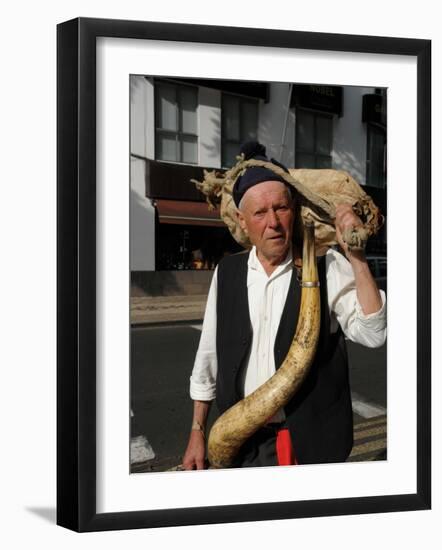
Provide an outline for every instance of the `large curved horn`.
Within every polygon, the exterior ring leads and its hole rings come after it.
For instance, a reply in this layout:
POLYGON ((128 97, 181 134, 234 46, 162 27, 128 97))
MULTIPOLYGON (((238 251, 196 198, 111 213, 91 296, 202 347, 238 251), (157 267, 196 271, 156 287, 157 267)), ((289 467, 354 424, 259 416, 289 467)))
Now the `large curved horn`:
POLYGON ((213 468, 228 468, 244 442, 269 420, 280 408, 286 405, 301 385, 313 361, 318 343, 320 326, 320 293, 315 250, 314 223, 307 223, 304 228, 301 302, 296 332, 285 360, 273 376, 256 390, 222 414, 214 424, 209 435, 208 446, 208 459, 213 468))

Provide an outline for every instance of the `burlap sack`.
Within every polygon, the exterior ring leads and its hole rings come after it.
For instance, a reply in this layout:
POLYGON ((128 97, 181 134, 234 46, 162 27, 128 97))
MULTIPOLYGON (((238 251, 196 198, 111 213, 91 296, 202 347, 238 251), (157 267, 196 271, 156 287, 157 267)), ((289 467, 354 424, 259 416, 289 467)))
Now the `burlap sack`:
POLYGON ((351 249, 363 249, 369 237, 377 233, 384 220, 378 208, 357 182, 345 171, 329 169, 290 169, 288 174, 273 163, 254 159, 244 160, 240 156, 238 162, 225 173, 204 170, 204 178, 202 182, 191 180, 205 196, 210 209, 220 205, 220 214, 235 240, 245 248, 249 248, 251 244, 239 225, 236 214, 237 210, 232 197, 232 190, 237 178, 250 166, 263 166, 273 171, 295 188, 298 206, 303 220, 313 220, 315 224, 316 247, 318 251, 337 243, 334 222, 336 205, 340 203, 350 203, 364 225, 345 231, 342 237, 351 249))

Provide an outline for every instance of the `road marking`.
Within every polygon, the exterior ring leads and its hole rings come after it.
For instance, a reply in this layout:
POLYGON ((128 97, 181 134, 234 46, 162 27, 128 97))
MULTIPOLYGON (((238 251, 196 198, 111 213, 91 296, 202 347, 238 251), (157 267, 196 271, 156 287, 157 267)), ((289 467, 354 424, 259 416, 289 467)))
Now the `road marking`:
POLYGON ((368 429, 366 428, 371 428, 371 429, 378 426, 382 426, 386 424, 386 415, 381 415, 383 416, 375 417, 370 420, 358 422, 355 426, 355 431, 362 431, 368 429))
POLYGON ((372 418, 378 416, 384 415, 387 413, 385 408, 370 402, 366 400, 361 396, 359 394, 352 392, 351 396, 352 400, 352 405, 353 411, 364 418, 372 418))
POLYGON ((384 415, 375 417, 370 420, 357 423, 354 427, 354 445, 348 461, 352 462, 361 461, 372 461, 381 459, 385 460, 387 456, 387 417, 384 415))
POLYGON ((354 461, 361 460, 362 455, 365 455, 363 460, 373 460, 377 455, 386 450, 386 442, 384 438, 379 440, 371 441, 361 444, 354 446, 350 456, 350 461, 354 461), (373 458, 368 458, 370 454, 373 458))
POLYGON ((141 463, 155 458, 155 453, 152 447, 145 436, 141 435, 136 437, 131 438, 130 451, 130 459, 131 465, 141 463))
POLYGON ((203 325, 201 324, 199 325, 190 325, 192 329, 193 328, 197 330, 200 330, 201 332, 203 325))
POLYGON ((362 430, 357 430, 358 426, 355 426, 354 435, 355 439, 367 438, 376 436, 380 436, 386 434, 386 425, 384 420, 384 423, 381 425, 366 429, 362 430))

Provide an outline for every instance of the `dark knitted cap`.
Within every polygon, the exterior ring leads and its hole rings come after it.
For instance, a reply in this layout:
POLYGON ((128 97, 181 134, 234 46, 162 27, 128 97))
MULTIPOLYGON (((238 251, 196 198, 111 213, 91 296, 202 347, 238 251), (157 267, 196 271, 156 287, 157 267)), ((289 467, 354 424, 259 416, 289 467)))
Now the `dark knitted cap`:
MULTIPOLYGON (((285 184, 291 190, 291 186, 280 176, 268 168, 257 166, 252 166, 247 168, 244 174, 238 177, 233 188, 232 196, 236 206, 239 207, 239 204, 246 191, 255 185, 267 181, 279 181, 285 184)), ((243 144, 240 150, 240 154, 244 154, 244 160, 254 159, 269 162, 281 168, 286 172, 289 173, 288 169, 274 159, 268 159, 266 156, 266 147, 255 141, 251 141, 243 144)))

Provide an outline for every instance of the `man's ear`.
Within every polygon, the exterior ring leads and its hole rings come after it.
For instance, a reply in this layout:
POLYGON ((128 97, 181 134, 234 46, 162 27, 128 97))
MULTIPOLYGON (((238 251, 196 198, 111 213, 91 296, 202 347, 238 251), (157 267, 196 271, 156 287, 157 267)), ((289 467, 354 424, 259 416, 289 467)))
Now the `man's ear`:
POLYGON ((247 230, 245 218, 243 214, 240 210, 237 210, 236 215, 241 228, 245 233, 247 236, 247 230))

